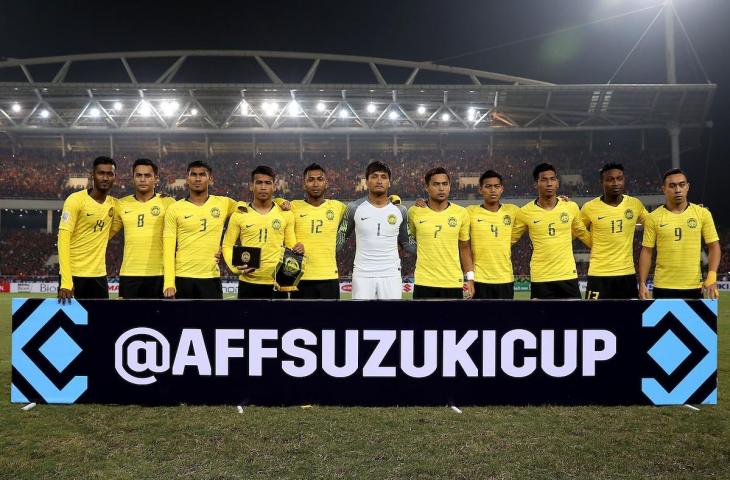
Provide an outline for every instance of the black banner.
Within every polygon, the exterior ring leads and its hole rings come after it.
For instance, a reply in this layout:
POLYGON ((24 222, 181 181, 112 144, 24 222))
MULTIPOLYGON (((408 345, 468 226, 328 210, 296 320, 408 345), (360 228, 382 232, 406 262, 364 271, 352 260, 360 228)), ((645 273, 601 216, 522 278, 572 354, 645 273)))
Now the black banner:
POLYGON ((13 299, 13 312, 11 401, 16 402, 150 404, 246 404, 269 405, 325 404, 329 405, 650 404, 717 403, 717 301, 633 301, 200 301, 86 300, 60 306, 55 299, 13 299))

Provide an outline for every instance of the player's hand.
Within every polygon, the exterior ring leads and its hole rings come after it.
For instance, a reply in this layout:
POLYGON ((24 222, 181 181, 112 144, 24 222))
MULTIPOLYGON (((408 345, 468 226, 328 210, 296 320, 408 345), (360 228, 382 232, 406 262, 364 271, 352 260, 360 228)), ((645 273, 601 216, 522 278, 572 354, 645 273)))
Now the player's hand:
POLYGON ((304 245, 300 242, 299 242, 292 247, 292 251, 293 251, 298 254, 304 254, 304 245))
POLYGON ((165 298, 172 299, 174 298, 176 293, 176 289, 174 288, 168 288, 166 289, 165 289, 163 294, 165 298))
POLYGON ((474 281, 472 280, 467 280, 465 284, 467 288, 464 298, 468 300, 472 299, 474 296, 474 281))
POLYGON ((651 298, 650 293, 646 284, 640 284, 639 287, 639 299, 646 300, 650 300, 651 298))
POLYGON ((564 202, 567 202, 571 201, 569 196, 564 195, 560 195, 559 194, 558 199, 564 202))
POLYGON ((71 289, 59 288, 57 293, 58 303, 63 304, 70 303, 72 298, 73 298, 73 290, 71 289))
POLYGON ((257 269, 253 268, 248 268, 247 264, 243 264, 245 265, 238 266, 236 267, 240 275, 248 275, 252 273, 257 269))
POLYGON ((396 205, 400 205, 401 203, 401 199, 398 195, 392 194, 389 196, 389 200, 392 204, 396 205))
POLYGON ((290 211, 291 209, 291 204, 288 200, 284 200, 279 206, 280 207, 282 211, 290 211))
POLYGON ((703 294, 705 298, 712 299, 718 299, 719 297, 719 289, 717 284, 716 282, 706 286, 704 284, 703 287, 703 294))
POLYGON ((717 277, 716 272, 712 271, 708 271, 707 275, 703 284, 703 295, 707 298, 711 299, 715 299, 719 298, 719 290, 717 284, 717 277))
POLYGON ((427 201, 421 198, 418 198, 415 202, 414 206, 421 208, 426 208, 427 206, 427 201))

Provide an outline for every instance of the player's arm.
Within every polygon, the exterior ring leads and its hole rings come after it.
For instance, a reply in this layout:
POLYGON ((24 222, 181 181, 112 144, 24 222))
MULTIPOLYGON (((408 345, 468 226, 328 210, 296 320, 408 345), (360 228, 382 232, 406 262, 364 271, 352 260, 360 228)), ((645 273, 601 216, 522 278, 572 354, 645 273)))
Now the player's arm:
POLYGON ((223 239, 222 246, 222 252, 223 258, 230 271, 237 274, 241 273, 238 267, 234 266, 232 261, 233 249, 240 236, 240 224, 238 221, 237 216, 233 216, 230 220, 223 239))
POLYGON ((703 209, 702 230, 702 236, 708 248, 708 272, 703 285, 703 289, 704 293, 707 298, 715 299, 719 298, 719 292, 717 284, 717 272, 721 258, 721 249, 719 240, 711 213, 707 209, 703 209))
POLYGON ((409 239, 409 243, 414 244, 412 245, 417 245, 416 230, 415 219, 416 215, 411 211, 416 206, 409 208, 409 214, 407 218, 408 231, 409 239))
POLYGON ((282 211, 291 211, 292 207, 291 202, 283 198, 277 197, 273 199, 273 201, 282 211))
POLYGON ((587 229, 590 230, 591 223, 590 214, 587 202, 586 204, 584 204, 580 211, 580 216, 581 220, 587 229))
POLYGON ((350 202, 347 206, 337 234, 336 251, 340 251, 354 230, 355 224, 355 219, 354 215, 358 205, 356 202, 350 202))
POLYGON ((291 248, 295 252, 299 254, 305 254, 304 246, 301 242, 297 242, 295 231, 295 219, 293 213, 290 211, 285 211, 284 215, 286 219, 286 226, 284 232, 284 243, 287 248, 291 248))
POLYGON ((466 278, 467 292, 467 298, 473 298, 474 292, 474 268, 471 248, 470 233, 471 221, 469 211, 465 209, 462 212, 462 221, 459 233, 459 250, 461 265, 466 278))
POLYGON ((518 242, 527 229, 527 224, 525 220, 523 212, 520 210, 518 210, 516 216, 515 214, 515 219, 511 234, 511 246, 518 242))
POLYGON ((177 215, 176 210, 173 206, 166 211, 164 222, 163 237, 163 259, 164 281, 163 289, 165 298, 173 298, 176 292, 175 277, 175 260, 177 241, 177 215))
POLYGON ((228 219, 237 211, 240 206, 241 203, 242 203, 246 204, 244 202, 238 202, 228 197, 225 197, 227 202, 227 211, 226 218, 228 219))
POLYGON ((64 303, 70 300, 73 296, 73 282, 71 264, 71 237, 74 231, 78 217, 79 209, 77 202, 72 199, 67 199, 64 203, 58 234, 58 247, 59 263, 60 283, 58 293, 58 298, 60 303, 64 303))
POLYGON ((399 210, 400 210, 403 217, 399 230, 398 239, 398 243, 401 247, 407 254, 414 255, 416 254, 416 243, 411 238, 408 215, 407 211, 404 206, 398 205, 399 210))
POLYGON ((593 247, 592 246, 592 241, 591 236, 584 223, 581 218, 581 214, 576 204, 573 204, 574 214, 572 225, 571 227, 573 236, 574 238, 578 238, 583 244, 589 248, 593 247))
POLYGON ((120 212, 121 208, 117 200, 114 210, 114 214, 111 227, 110 226, 109 238, 113 238, 123 227, 123 224, 120 212))
POLYGON ((639 299, 650 299, 648 288, 646 284, 651 267, 655 244, 656 244, 656 231, 651 217, 647 216, 644 228, 644 232, 642 242, 642 247, 639 258, 639 299))

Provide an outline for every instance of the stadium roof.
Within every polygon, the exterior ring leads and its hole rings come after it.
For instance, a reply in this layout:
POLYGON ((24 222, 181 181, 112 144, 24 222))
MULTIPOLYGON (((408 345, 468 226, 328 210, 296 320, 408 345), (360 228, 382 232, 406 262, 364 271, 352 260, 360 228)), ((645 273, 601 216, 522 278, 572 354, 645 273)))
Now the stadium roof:
POLYGON ((716 84, 665 85, 561 85, 492 72, 420 62, 354 56, 292 52, 195 50, 111 53, 0 60, 0 131, 12 135, 105 134, 328 134, 405 134, 546 132, 666 129, 670 127, 697 129, 705 127, 716 84), (337 73, 345 71, 349 81, 343 82, 337 73))

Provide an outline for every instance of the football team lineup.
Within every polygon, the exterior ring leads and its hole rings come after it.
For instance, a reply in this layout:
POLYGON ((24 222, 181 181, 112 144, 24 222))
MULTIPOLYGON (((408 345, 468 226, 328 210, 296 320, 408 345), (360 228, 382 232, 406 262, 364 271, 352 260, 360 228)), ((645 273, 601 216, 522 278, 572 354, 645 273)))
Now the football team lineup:
POLYGON ((149 159, 137 159, 132 166, 133 194, 116 200, 110 194, 116 175, 116 162, 102 155, 92 162, 91 188, 73 193, 65 200, 58 231, 59 300, 109 298, 105 259, 108 240, 123 229, 124 251, 119 281, 120 298, 223 299, 219 262, 239 277, 237 299, 340 299, 340 287, 336 255, 354 235, 356 245, 352 278, 353 300, 402 299, 401 257, 407 254, 416 258, 413 299, 513 299, 515 290, 511 247, 525 234, 531 239, 530 296, 537 299, 580 299, 581 295, 572 244, 576 238, 591 250, 585 299, 718 298, 717 271, 721 257, 719 238, 709 209, 688 201, 690 183, 685 172, 676 167, 663 173, 661 187, 666 202, 650 212, 639 199, 626 194, 624 165, 607 162, 598 172, 603 194, 581 206, 559 194, 560 178, 556 167, 548 163, 537 164, 532 171, 536 198, 521 207, 501 203, 505 180, 499 172, 487 170, 478 178, 482 204, 463 207, 449 201, 451 178, 447 169, 437 166, 423 173, 424 197, 407 210, 391 191, 391 170, 387 164, 373 160, 364 171, 365 196, 347 204, 327 197, 327 169, 314 162, 301 173, 305 199, 289 200, 275 197, 277 175, 271 167, 259 164, 250 174, 250 203, 208 193, 215 173, 205 161, 196 160, 187 165, 186 198, 179 200, 155 192, 161 175, 157 164, 149 159), (643 228, 637 275, 634 259, 634 237, 643 228), (707 249, 707 270, 703 273, 701 260, 703 244, 707 249))

